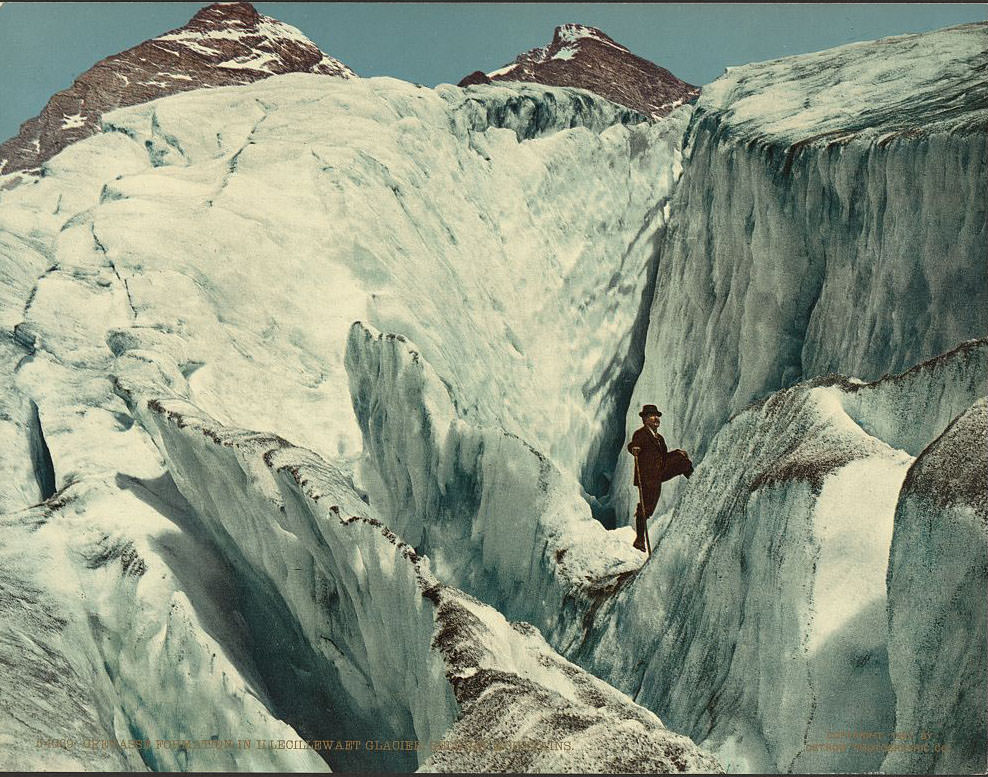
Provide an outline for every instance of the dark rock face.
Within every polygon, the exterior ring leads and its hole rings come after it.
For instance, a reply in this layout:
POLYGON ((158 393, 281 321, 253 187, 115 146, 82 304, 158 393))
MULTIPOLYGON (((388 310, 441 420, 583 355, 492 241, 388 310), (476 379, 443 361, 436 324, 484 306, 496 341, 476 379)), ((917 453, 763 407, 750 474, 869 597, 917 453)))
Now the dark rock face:
POLYGON ((259 14, 249 2, 216 3, 200 10, 188 24, 98 62, 67 89, 54 95, 39 115, 22 124, 19 134, 0 145, 0 174, 36 168, 70 144, 99 132, 102 113, 192 89, 250 83, 273 75, 295 72, 313 73, 347 78, 356 76, 346 65, 328 56, 297 29, 272 18, 259 14))
MULTIPOLYGON (((680 80, 667 70, 635 55, 599 30, 576 24, 568 24, 556 28, 552 42, 548 45, 520 54, 513 63, 487 74, 490 79, 497 81, 530 81, 555 86, 583 88, 653 118, 665 116, 678 106, 699 96, 699 88, 680 80)), ((478 83, 475 72, 460 82, 461 86, 478 83)))
POLYGON ((481 84, 489 84, 493 82, 483 71, 475 71, 464 78, 456 85, 462 87, 481 84))

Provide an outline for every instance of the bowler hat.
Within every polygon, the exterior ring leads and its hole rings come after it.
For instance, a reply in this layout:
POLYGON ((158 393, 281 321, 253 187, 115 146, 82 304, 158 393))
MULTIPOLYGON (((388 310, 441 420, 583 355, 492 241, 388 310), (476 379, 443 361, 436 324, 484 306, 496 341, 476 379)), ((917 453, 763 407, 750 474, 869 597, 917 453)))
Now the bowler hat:
POLYGON ((661 417, 662 413, 658 410, 656 406, 652 404, 645 404, 639 414, 643 418, 650 416, 657 416, 661 417))

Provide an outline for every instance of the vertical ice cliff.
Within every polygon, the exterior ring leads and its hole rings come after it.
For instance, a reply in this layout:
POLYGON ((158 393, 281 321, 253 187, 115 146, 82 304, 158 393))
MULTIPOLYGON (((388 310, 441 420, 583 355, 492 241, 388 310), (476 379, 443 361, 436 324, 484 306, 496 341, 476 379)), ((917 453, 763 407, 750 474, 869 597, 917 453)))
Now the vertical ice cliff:
MULTIPOLYGON (((456 715, 456 704, 439 656, 428 649, 433 628, 433 605, 422 594, 432 584, 419 571, 417 561, 376 518, 350 518, 364 506, 343 475, 275 436, 225 429, 180 400, 135 402, 135 410, 160 441, 171 474, 225 558, 245 577, 252 580, 252 595, 274 600, 296 626, 292 641, 301 641, 312 652, 306 670, 325 693, 303 730, 306 739, 439 740, 456 715), (358 541, 360 537, 383 536, 390 542, 358 541)), ((371 769, 376 761, 385 770, 411 771, 418 765, 419 754, 414 750, 378 754, 362 750, 337 759, 338 768, 371 769)))
MULTIPOLYGON (((928 743, 954 741, 953 755, 891 752, 885 765, 909 771, 976 764, 985 729, 964 699, 982 694, 984 661, 975 626, 969 633, 964 612, 984 602, 983 539, 960 508, 928 508, 904 476, 913 456, 915 473, 924 472, 924 449, 985 391, 985 343, 964 341, 988 331, 988 238, 985 227, 988 24, 973 24, 924 35, 893 38, 731 70, 704 90, 688 131, 686 168, 674 198, 660 258, 643 368, 629 410, 627 429, 638 424, 634 412, 643 401, 660 404, 667 440, 705 458, 671 514, 654 520, 658 560, 645 568, 605 614, 613 622, 588 642, 589 654, 573 656, 718 754, 730 770, 878 770, 888 751, 828 740, 827 731, 910 731, 924 719, 939 727, 928 743), (955 535, 967 537, 967 552, 950 558, 948 576, 960 575, 950 599, 913 606, 902 592, 928 584, 921 562, 955 535), (943 656, 968 668, 963 677, 918 679, 916 671, 943 656), (636 665, 617 650, 630 633, 641 634, 648 660, 636 665), (776 393, 777 389, 827 372, 855 376, 776 393), (887 593, 884 583, 893 525, 911 554, 893 548, 887 593), (934 708, 955 709, 971 728, 956 730, 934 708), (921 536, 919 514, 945 528, 921 536), (858 378, 874 379, 922 363, 900 375, 863 386, 858 378), (929 636, 917 645, 911 628, 929 636)), ((954 487, 984 489, 976 468, 960 465, 954 487)), ((617 513, 630 516, 631 485, 617 494, 617 513)), ((631 484, 628 462, 620 462, 615 480, 631 484)))
POLYGON ((896 730, 926 732, 920 735, 921 750, 905 749, 890 753, 881 766, 883 771, 906 773, 983 773, 986 763, 986 696, 988 692, 985 603, 988 599, 988 463, 988 399, 979 399, 919 455, 906 477, 896 511, 888 573, 889 623, 889 670, 896 697, 896 730))
MULTIPOLYGON (((688 162, 674 199, 669 229, 662 248, 644 363, 630 411, 647 401, 660 405, 668 441, 701 456, 720 425, 752 401, 802 379, 833 372, 870 380, 901 370, 988 331, 988 239, 986 235, 988 92, 984 71, 988 57, 988 25, 977 23, 920 35, 896 37, 735 68, 702 90, 688 133, 688 162)), ((626 463, 615 479, 630 484, 626 463)), ((619 512, 629 514, 630 488, 619 512)), ((638 421, 629 411, 628 428, 638 421)))
POLYGON ((511 618, 528 621, 542 630, 560 650, 581 634, 596 605, 628 580, 641 567, 642 555, 630 546, 634 535, 627 529, 608 531, 594 519, 575 478, 563 472, 529 443, 496 427, 477 427, 463 420, 456 411, 456 402, 431 366, 404 336, 378 333, 358 322, 352 327, 345 360, 355 411, 374 470, 367 484, 372 503, 379 505, 402 537, 430 558, 440 578, 490 603, 511 618))

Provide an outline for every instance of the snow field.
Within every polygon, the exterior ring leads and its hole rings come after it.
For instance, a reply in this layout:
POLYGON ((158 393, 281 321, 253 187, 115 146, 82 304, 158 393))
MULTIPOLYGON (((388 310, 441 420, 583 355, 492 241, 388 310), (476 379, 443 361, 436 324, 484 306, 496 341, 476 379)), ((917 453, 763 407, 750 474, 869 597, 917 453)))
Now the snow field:
POLYGON ((813 135, 838 137, 846 133, 864 132, 877 136, 920 127, 926 132, 958 125, 958 118, 976 125, 988 116, 983 99, 987 87, 979 73, 987 59, 988 24, 972 23, 921 34, 894 36, 874 41, 859 42, 814 53, 728 68, 723 76, 703 88, 700 105, 723 113, 736 133, 746 141, 758 137, 791 144, 813 135))

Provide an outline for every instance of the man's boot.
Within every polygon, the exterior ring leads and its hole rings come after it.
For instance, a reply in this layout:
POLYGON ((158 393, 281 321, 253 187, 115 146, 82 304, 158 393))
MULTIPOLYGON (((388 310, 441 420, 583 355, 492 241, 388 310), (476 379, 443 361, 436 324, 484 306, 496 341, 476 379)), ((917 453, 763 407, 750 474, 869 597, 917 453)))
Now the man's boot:
POLYGON ((633 547, 642 552, 646 552, 645 535, 646 527, 646 523, 639 506, 639 509, 636 513, 636 531, 637 535, 633 545, 633 547))

